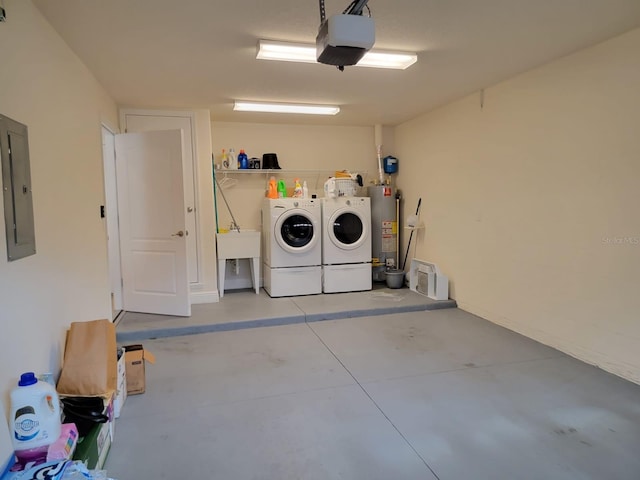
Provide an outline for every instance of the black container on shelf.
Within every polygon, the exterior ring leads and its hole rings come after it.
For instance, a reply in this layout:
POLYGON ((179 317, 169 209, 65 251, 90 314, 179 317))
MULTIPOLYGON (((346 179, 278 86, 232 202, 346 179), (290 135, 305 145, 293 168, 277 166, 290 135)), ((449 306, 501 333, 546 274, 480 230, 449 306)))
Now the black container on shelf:
POLYGON ((277 154, 275 153, 265 153, 264 155, 263 153, 262 164, 262 169, 280 169, 280 167, 278 163, 277 154))

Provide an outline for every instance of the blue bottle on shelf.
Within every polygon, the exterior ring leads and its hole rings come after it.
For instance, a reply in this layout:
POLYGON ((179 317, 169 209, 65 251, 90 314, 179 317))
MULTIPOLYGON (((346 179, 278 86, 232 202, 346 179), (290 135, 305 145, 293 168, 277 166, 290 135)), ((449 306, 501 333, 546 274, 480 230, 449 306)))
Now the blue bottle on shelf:
POLYGON ((248 157, 244 150, 242 149, 241 149, 239 154, 238 155, 238 163, 239 169, 247 169, 249 168, 248 157))

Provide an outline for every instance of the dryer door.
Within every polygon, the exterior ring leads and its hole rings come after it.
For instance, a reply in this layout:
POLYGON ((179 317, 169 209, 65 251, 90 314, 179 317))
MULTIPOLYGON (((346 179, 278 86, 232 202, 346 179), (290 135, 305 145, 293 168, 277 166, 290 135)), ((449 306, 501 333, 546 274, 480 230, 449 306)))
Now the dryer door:
POLYGON ((340 249, 351 250, 358 248, 365 242, 369 234, 366 220, 363 217, 357 210, 345 209, 338 209, 330 218, 328 224, 328 235, 334 245, 340 249))
POLYGON ((277 220, 274 233, 276 241, 283 250, 292 253, 304 253, 314 248, 319 241, 320 229, 317 223, 307 211, 300 209, 291 209, 284 212, 277 220))

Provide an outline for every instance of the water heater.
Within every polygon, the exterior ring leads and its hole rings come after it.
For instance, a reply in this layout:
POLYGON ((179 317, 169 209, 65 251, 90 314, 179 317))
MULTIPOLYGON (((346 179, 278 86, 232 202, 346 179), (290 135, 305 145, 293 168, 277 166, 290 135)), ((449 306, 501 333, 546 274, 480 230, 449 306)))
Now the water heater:
POLYGON ((398 225, 395 188, 390 185, 370 185, 368 189, 368 195, 371 200, 372 264, 372 271, 373 281, 385 282, 385 268, 398 268, 398 225))

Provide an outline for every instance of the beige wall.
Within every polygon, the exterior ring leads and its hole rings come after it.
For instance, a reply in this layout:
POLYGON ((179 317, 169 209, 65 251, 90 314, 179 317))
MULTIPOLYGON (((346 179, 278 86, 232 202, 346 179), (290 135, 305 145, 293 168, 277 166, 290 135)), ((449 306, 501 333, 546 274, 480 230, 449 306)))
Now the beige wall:
POLYGON ((416 257, 437 263, 451 279, 452 295, 462 308, 636 382, 640 382, 640 321, 640 216, 636 211, 640 201, 640 54, 640 29, 554 62, 485 90, 483 108, 480 94, 475 94, 397 127, 395 140, 401 164, 399 179, 411 208, 421 196, 426 231, 416 237, 416 257))
POLYGON ((9 264, 6 259, 4 220, 0 224, 0 395, 8 408, 7 393, 22 372, 29 371, 57 373, 60 365, 65 331, 71 322, 111 317, 105 222, 99 215, 99 207, 104 201, 101 137, 101 121, 117 126, 117 108, 94 78, 43 18, 29 0, 4 0, 8 21, 0 24, 0 44, 2 48, 2 64, 0 70, 0 112, 28 126, 37 254, 9 264))

